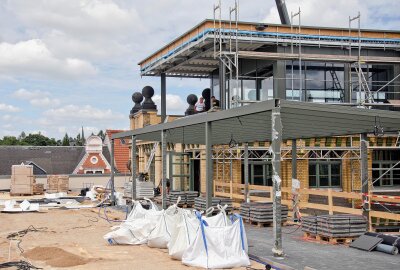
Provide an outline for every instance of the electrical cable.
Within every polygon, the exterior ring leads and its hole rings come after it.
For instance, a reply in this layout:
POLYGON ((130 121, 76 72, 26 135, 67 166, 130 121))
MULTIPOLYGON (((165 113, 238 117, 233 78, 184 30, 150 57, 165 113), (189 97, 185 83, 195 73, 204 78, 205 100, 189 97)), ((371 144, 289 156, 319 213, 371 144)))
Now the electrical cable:
POLYGON ((11 267, 15 267, 19 270, 23 270, 40 269, 44 269, 42 268, 36 267, 30 263, 26 261, 20 260, 21 261, 17 261, 2 263, 0 263, 0 269, 11 268, 11 267))
POLYGON ((19 249, 22 254, 24 251, 24 250, 20 245, 22 241, 22 238, 29 232, 47 232, 48 227, 42 227, 36 228, 32 225, 31 224, 28 228, 14 233, 9 234, 7 237, 8 240, 14 240, 18 241, 17 246, 19 249))

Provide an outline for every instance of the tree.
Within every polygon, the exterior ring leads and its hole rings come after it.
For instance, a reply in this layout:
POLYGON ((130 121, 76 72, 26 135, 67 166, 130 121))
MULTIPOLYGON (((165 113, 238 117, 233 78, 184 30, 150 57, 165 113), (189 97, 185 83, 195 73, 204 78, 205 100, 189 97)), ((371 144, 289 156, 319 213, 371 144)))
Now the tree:
POLYGON ((43 135, 39 134, 30 134, 24 138, 21 142, 27 145, 38 146, 53 146, 57 145, 56 139, 52 138, 51 139, 43 135))
POLYGON ((103 131, 104 130, 100 130, 97 135, 98 136, 104 141, 105 137, 105 135, 103 131))
POLYGON ((70 145, 70 141, 67 133, 66 133, 62 141, 62 146, 69 146, 70 145))
POLYGON ((82 143, 81 136, 78 132, 78 135, 76 137, 76 145, 78 146, 82 146, 83 144, 82 143))
POLYGON ((1 146, 2 145, 19 145, 20 143, 18 139, 14 136, 5 136, 2 138, 4 139, 0 141, 1 146))
POLYGON ((24 131, 22 131, 18 138, 19 141, 21 141, 26 138, 26 135, 24 131))

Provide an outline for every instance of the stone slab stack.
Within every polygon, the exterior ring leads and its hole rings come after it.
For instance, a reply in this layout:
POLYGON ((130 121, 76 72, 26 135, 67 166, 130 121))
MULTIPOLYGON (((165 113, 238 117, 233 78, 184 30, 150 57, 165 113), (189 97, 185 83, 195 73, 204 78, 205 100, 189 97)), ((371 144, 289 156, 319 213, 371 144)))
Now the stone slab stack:
MULTIPOLYGON (((272 202, 251 202, 249 203, 242 203, 240 209, 240 213, 243 219, 250 222, 265 223, 273 223, 273 206, 272 202)), ((288 215, 288 207, 285 205, 281 205, 281 214, 282 222, 286 222, 288 215)))
POLYGON ((322 236, 332 238, 350 238, 357 237, 363 234, 367 231, 367 222, 365 218, 361 215, 341 214, 336 214, 334 215, 330 215, 310 216, 302 218, 302 231, 308 233, 312 235, 322 236))
MULTIPOLYGON (((212 213, 218 213, 219 211, 217 207, 218 205, 225 206, 223 205, 228 205, 226 212, 231 212, 233 209, 232 203, 232 199, 228 198, 218 197, 213 197, 212 200, 212 207, 214 207, 214 212, 212 213)), ((194 208, 200 211, 206 211, 206 198, 204 197, 199 197, 195 198, 195 203, 194 208)))

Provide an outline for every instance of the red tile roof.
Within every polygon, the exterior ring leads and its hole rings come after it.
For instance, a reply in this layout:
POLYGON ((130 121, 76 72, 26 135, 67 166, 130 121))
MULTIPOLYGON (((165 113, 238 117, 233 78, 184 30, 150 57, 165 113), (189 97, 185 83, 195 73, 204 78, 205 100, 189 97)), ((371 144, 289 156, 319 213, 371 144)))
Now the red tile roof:
MULTIPOLYGON (((130 151, 129 149, 129 145, 127 144, 122 144, 120 140, 118 139, 114 141, 114 148, 115 154, 114 152, 115 160, 115 166, 117 170, 121 173, 129 173, 129 169, 127 168, 127 164, 129 160, 130 151)), ((106 135, 108 138, 111 143, 111 135, 117 133, 123 132, 126 130, 106 130, 106 135)))

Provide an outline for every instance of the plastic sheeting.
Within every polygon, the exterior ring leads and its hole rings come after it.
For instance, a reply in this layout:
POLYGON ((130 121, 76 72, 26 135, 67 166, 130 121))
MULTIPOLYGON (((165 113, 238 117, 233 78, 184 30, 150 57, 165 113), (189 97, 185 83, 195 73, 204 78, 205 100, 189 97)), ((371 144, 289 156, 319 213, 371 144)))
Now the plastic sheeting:
POLYGON ((242 219, 239 215, 235 215, 236 220, 230 226, 209 226, 203 218, 199 217, 200 224, 200 228, 197 232, 196 238, 193 242, 183 254, 182 259, 182 263, 189 266, 208 268, 225 268, 244 267, 250 265, 249 258, 247 254, 248 246, 242 219))

